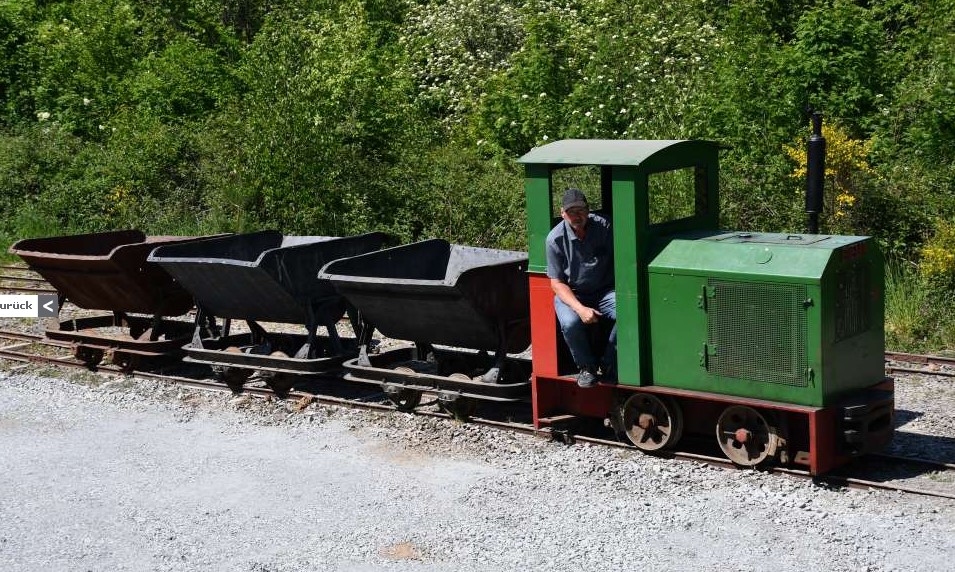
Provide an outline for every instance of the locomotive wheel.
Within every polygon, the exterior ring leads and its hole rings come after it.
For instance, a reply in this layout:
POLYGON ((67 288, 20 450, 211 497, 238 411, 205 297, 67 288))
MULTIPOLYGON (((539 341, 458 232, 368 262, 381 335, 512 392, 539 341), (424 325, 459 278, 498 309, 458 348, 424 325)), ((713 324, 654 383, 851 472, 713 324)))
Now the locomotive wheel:
MULTIPOLYGON (((422 397, 422 392, 417 390, 391 385, 385 386, 385 391, 389 398, 399 411, 409 412, 414 410, 420 404, 422 397)), ((409 367, 401 366, 393 370, 400 373, 412 374, 416 373, 415 370, 409 367)))
POLYGON ((761 413, 749 407, 736 405, 726 408, 717 421, 716 432, 718 443, 725 455, 735 464, 750 467, 758 465, 768 459, 774 458, 781 442, 777 428, 769 424, 761 413))
POLYGON ((682 411, 676 402, 668 398, 646 393, 636 393, 627 399, 623 407, 623 428, 629 440, 639 449, 650 452, 664 450, 670 448, 676 444, 682 436, 683 426, 682 411))
POLYGON ((83 363, 87 367, 92 369, 102 361, 105 352, 101 349, 87 347, 85 346, 76 346, 74 353, 74 357, 83 363))

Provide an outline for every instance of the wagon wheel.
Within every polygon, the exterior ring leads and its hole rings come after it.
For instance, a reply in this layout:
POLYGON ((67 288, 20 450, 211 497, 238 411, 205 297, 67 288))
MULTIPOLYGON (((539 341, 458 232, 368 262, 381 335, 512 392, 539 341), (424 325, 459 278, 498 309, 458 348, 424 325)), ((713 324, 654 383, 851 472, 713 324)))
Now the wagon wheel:
MULTIPOLYGON (((417 390, 399 386, 400 385, 387 384, 384 388, 389 398, 399 411, 409 412, 414 410, 420 403, 422 396, 422 392, 417 390)), ((411 367, 400 366, 392 370, 399 373, 412 374, 416 373, 411 367)))
POLYGON ((295 376, 274 371, 272 375, 263 377, 265 384, 280 398, 285 399, 293 388, 296 382, 295 376))
MULTIPOLYGON (((216 364, 212 366, 212 371, 214 378, 218 381, 226 384, 232 391, 235 394, 241 393, 244 383, 253 375, 253 370, 230 366, 216 364)), ((240 354, 244 353, 240 347, 236 346, 229 346, 224 351, 225 353, 236 354, 240 354)))
POLYGON ((441 410, 453 416, 456 421, 465 422, 471 418, 477 409, 477 400, 467 397, 459 397, 448 401, 443 401, 439 400, 439 406, 441 410))
POLYGON ((468 369, 468 364, 467 360, 460 356, 454 355, 442 355, 439 360, 439 374, 450 377, 452 375, 456 375, 456 372, 462 372, 468 369))
POLYGON ((224 383, 235 393, 241 393, 243 385, 253 373, 252 370, 234 367, 218 365, 212 365, 212 371, 215 379, 220 382, 224 383))
POLYGON ((531 373, 530 369, 527 365, 516 360, 507 359, 504 364, 501 379, 499 383, 511 384, 526 383, 530 383, 530 377, 531 373))
POLYGON ((120 368, 122 372, 129 373, 136 369, 141 364, 141 356, 121 351, 114 351, 111 360, 113 364, 120 368))
POLYGON ((74 357, 83 363, 87 367, 91 369, 95 368, 102 360, 105 352, 101 349, 79 345, 74 348, 74 357))
POLYGON ((735 405, 726 408, 717 421, 716 434, 719 445, 726 456, 734 463, 741 466, 755 466, 768 459, 775 457, 781 442, 778 429, 768 423, 762 414, 750 407, 735 405))
MULTIPOLYGON (((438 397, 438 405, 441 410, 453 416, 456 421, 466 422, 473 415, 477 407, 477 401, 472 398, 463 396, 458 393, 452 392, 441 392, 438 397)), ((467 381, 471 381, 471 377, 462 373, 453 373, 447 378, 458 380, 467 381)))
POLYGON ((647 393, 636 393, 624 402, 622 414, 622 427, 628 438, 638 449, 650 452, 664 450, 670 448, 676 444, 682 436, 683 428, 683 422, 682 411, 676 402, 666 397, 660 397, 647 393))
MULTIPOLYGON (((286 398, 294 386, 296 380, 295 376, 279 371, 267 369, 261 369, 256 371, 255 375, 280 398, 286 398)), ((269 352, 269 358, 289 358, 288 354, 279 350, 269 352)))

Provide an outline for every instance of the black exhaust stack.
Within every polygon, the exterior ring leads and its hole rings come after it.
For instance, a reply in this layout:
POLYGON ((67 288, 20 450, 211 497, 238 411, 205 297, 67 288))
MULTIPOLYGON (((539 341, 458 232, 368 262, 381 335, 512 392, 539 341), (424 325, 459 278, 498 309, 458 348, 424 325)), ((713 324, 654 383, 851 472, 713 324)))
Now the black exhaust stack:
POLYGON ((818 234, 819 230, 818 226, 819 216, 823 209, 826 141, 822 134, 822 114, 814 111, 811 116, 812 126, 812 132, 807 145, 807 177, 806 200, 806 211, 808 215, 808 234, 818 234))

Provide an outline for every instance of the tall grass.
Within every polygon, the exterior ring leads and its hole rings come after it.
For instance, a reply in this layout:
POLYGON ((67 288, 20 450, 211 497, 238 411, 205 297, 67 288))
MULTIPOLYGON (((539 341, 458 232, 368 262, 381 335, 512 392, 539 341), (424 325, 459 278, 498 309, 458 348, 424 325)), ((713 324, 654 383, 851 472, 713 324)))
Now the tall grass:
POLYGON ((955 292, 941 291, 926 284, 915 267, 907 263, 889 262, 886 267, 885 302, 885 322, 886 344, 888 348, 898 351, 927 352, 937 352, 955 347, 955 292))
POLYGON ((917 342, 923 335, 923 309, 927 297, 925 289, 920 286, 917 273, 901 263, 889 263, 886 268, 885 277, 885 330, 887 347, 896 350, 906 351, 916 349, 917 342))

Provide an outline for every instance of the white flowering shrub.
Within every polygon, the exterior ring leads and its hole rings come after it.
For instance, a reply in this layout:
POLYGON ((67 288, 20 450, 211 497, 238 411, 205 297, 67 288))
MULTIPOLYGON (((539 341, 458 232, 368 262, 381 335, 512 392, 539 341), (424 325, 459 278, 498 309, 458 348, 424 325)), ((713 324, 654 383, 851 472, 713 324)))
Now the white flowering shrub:
POLYGON ((417 4, 409 11, 399 44, 407 53, 409 70, 415 78, 419 92, 417 98, 430 112, 447 123, 459 123, 483 90, 485 83, 490 76, 507 68, 510 64, 510 57, 520 46, 524 37, 524 16, 519 8, 520 0, 451 0, 447 2, 417 4))
POLYGON ((61 10, 51 13, 49 17, 36 23, 18 57, 22 59, 25 74, 29 79, 28 96, 40 121, 56 121, 73 132, 96 138, 98 134, 98 127, 117 105, 121 95, 117 79, 122 77, 147 49, 141 34, 141 22, 132 4, 125 0, 79 0, 63 5, 61 10))
POLYGON ((523 6, 526 37, 511 57, 510 65, 503 66, 487 82, 472 123, 475 139, 511 153, 520 153, 549 140, 564 138, 674 138, 693 135, 704 121, 697 110, 709 95, 706 91, 713 73, 712 56, 720 51, 723 41, 715 27, 694 16, 694 3, 648 0, 595 0, 585 3, 560 0, 529 2, 523 6))
POLYGON ((682 138, 698 132, 704 120, 693 111, 697 101, 710 97, 706 90, 712 64, 711 59, 721 48, 722 40, 715 27, 694 16, 691 3, 674 0, 647 0, 632 2, 617 0, 596 0, 587 4, 581 18, 585 25, 575 28, 586 32, 573 39, 580 52, 580 78, 566 102, 567 124, 564 137, 643 138, 682 138))

